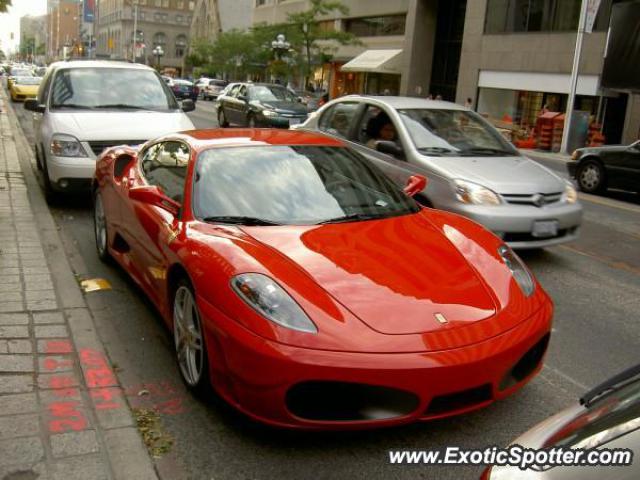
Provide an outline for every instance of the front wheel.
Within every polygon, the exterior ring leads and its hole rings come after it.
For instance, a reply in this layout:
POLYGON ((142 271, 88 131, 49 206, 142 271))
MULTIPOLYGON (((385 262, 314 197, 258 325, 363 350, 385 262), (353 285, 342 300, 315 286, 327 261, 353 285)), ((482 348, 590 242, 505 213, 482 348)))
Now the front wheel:
POLYGON ((111 257, 108 251, 108 237, 107 224, 102 197, 98 189, 95 190, 93 199, 94 211, 94 231, 96 248, 99 259, 105 263, 109 261, 111 257))
POLYGON ((218 110, 218 122, 220 127, 227 127, 229 124, 224 113, 224 111, 221 106, 218 110))
POLYGON ((255 128, 257 127, 255 117, 253 114, 249 115, 247 122, 249 128, 255 128))
POLYGON ((198 308, 196 304, 195 296, 192 286, 185 278, 179 281, 174 297, 173 306, 173 326, 174 340, 178 364, 181 375, 188 388, 197 393, 204 393, 209 390, 208 357, 204 340, 204 333, 198 308))
POLYGON ((587 160, 580 167, 576 176, 578 184, 581 190, 587 193, 598 193, 605 189, 605 173, 601 164, 594 160, 587 160))
POLYGON ((42 167, 42 172, 45 200, 50 205, 54 205, 58 199, 58 193, 54 189, 49 176, 48 168, 47 163, 46 156, 41 157, 42 167))

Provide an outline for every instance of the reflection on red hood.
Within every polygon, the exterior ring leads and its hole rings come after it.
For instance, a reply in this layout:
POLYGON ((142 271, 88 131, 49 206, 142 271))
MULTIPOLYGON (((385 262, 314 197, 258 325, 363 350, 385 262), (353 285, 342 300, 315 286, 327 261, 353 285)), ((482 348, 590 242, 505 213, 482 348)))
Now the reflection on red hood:
POLYGON ((431 332, 454 328, 487 318, 495 314, 497 306, 476 272, 445 236, 420 214, 415 214, 378 220, 311 226, 271 227, 243 227, 244 231, 288 258, 305 270, 315 281, 338 301, 373 329, 384 334, 406 334, 431 332), (437 313, 443 315, 446 324, 436 318, 437 313))

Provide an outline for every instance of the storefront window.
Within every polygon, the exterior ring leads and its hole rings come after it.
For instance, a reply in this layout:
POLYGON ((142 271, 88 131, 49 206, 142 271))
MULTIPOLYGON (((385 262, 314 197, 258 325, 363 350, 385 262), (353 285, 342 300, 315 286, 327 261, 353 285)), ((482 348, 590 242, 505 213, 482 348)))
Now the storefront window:
POLYGON ((390 16, 353 18, 345 21, 345 30, 359 37, 378 36, 404 35, 405 27, 406 15, 392 15, 390 16))

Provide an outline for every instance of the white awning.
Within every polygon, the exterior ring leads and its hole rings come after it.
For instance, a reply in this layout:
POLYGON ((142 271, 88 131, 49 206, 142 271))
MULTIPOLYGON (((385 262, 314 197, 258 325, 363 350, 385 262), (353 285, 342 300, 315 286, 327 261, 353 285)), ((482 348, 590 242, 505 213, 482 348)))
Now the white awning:
MULTIPOLYGON (((569 93, 571 80, 570 74, 554 73, 501 71, 481 70, 479 77, 478 86, 484 88, 491 88, 528 91, 552 93, 569 93)), ((577 90, 577 94, 593 96, 598 95, 599 79, 599 75, 587 75, 586 74, 578 76, 577 90)))
POLYGON ((359 55, 341 67, 341 71, 346 72, 368 72, 394 74, 401 74, 400 65, 402 57, 402 49, 387 49, 385 50, 368 50, 359 55))

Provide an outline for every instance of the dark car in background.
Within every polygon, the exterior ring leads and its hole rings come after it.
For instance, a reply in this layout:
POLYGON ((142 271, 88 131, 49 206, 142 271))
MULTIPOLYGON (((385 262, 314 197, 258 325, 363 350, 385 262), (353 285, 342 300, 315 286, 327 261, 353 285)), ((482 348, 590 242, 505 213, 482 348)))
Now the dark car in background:
POLYGON ((198 100, 199 91, 197 87, 191 82, 187 80, 179 79, 172 79, 168 84, 177 100, 191 99, 194 103, 198 100))
POLYGON ((600 193, 610 188, 640 192, 640 139, 630 145, 610 145, 599 147, 580 148, 573 152, 572 159, 567 165, 571 177, 575 178, 581 190, 588 193, 600 193))
POLYGON ((307 108, 293 93, 280 84, 262 84, 238 83, 223 95, 218 97, 218 120, 221 127, 232 125, 255 127, 269 127, 288 128, 292 125, 296 125, 305 121, 308 115, 307 108))
POLYGON ((211 79, 204 87, 202 91, 202 96, 204 100, 216 100, 225 88, 227 86, 228 82, 224 80, 215 79, 211 79))

